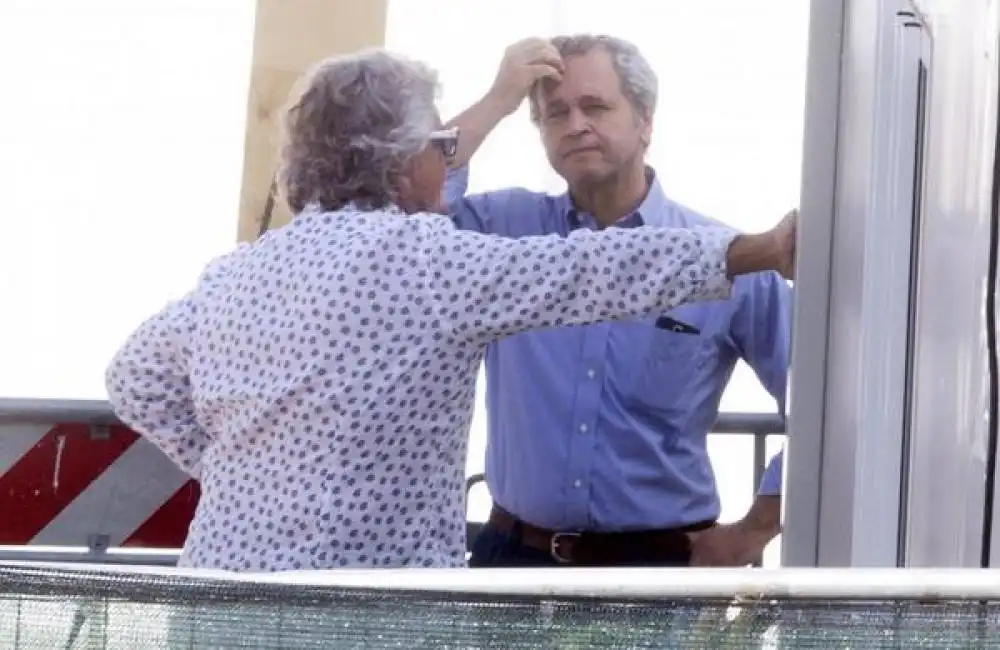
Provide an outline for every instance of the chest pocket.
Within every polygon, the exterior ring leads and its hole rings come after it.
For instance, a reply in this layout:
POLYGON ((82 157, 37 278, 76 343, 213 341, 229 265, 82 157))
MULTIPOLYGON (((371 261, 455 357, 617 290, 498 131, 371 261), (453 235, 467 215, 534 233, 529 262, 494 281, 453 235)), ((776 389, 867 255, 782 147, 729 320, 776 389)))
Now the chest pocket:
POLYGON ((710 337, 702 333, 691 333, 672 331, 655 327, 650 324, 644 331, 644 357, 636 360, 629 400, 636 405, 672 414, 680 413, 688 410, 691 395, 703 377, 705 368, 711 361, 715 347, 710 337))

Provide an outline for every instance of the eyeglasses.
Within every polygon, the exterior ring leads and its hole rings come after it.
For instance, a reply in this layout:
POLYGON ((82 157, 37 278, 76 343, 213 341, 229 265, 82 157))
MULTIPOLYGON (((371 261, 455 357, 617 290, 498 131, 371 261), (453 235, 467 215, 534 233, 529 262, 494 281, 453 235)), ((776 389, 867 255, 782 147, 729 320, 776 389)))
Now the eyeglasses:
POLYGON ((429 137, 429 141, 440 149, 445 158, 450 159, 456 156, 459 133, 458 127, 453 127, 449 129, 438 130, 431 133, 429 137))

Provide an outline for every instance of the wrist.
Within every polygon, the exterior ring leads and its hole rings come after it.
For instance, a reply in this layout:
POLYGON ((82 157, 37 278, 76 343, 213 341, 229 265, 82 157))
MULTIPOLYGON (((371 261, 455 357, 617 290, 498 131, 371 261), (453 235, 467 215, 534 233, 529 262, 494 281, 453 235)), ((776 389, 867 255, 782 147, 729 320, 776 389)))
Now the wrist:
POLYGON ((726 257, 727 275, 730 280, 739 275, 773 270, 777 270, 779 259, 779 248, 778 243, 771 232, 756 234, 741 234, 736 236, 730 244, 726 257))
POLYGON ((769 540, 781 533, 781 496, 769 496, 759 495, 747 513, 738 523, 746 531, 757 536, 769 540))
POLYGON ((737 523, 747 533, 759 539, 769 541, 781 533, 781 527, 780 522, 766 521, 747 517, 737 523))
POLYGON ((481 100, 481 104, 493 115, 497 117, 498 121, 516 112, 523 100, 523 96, 515 96, 496 87, 492 87, 481 100))

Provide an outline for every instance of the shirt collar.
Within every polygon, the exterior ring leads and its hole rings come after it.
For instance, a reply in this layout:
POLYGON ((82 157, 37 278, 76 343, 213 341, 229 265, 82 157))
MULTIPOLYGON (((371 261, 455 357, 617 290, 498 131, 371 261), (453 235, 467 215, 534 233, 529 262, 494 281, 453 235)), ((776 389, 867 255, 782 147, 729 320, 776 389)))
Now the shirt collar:
MULTIPOLYGON (((647 165, 645 169, 649 188, 646 196, 635 211, 621 218, 614 226, 631 227, 644 225, 659 226, 667 226, 667 198, 656 176, 655 170, 647 165)), ((596 229, 597 225, 592 215, 578 211, 574 206, 568 192, 561 197, 565 214, 571 229, 583 228, 596 229)))

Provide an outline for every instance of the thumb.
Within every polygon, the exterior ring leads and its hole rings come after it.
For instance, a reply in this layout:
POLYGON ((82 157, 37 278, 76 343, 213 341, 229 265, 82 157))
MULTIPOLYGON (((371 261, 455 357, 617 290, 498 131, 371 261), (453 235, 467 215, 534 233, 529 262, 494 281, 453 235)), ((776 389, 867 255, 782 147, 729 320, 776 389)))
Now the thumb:
POLYGON ((708 555, 696 549, 692 549, 689 560, 689 566, 694 567, 702 567, 711 566, 708 555))

